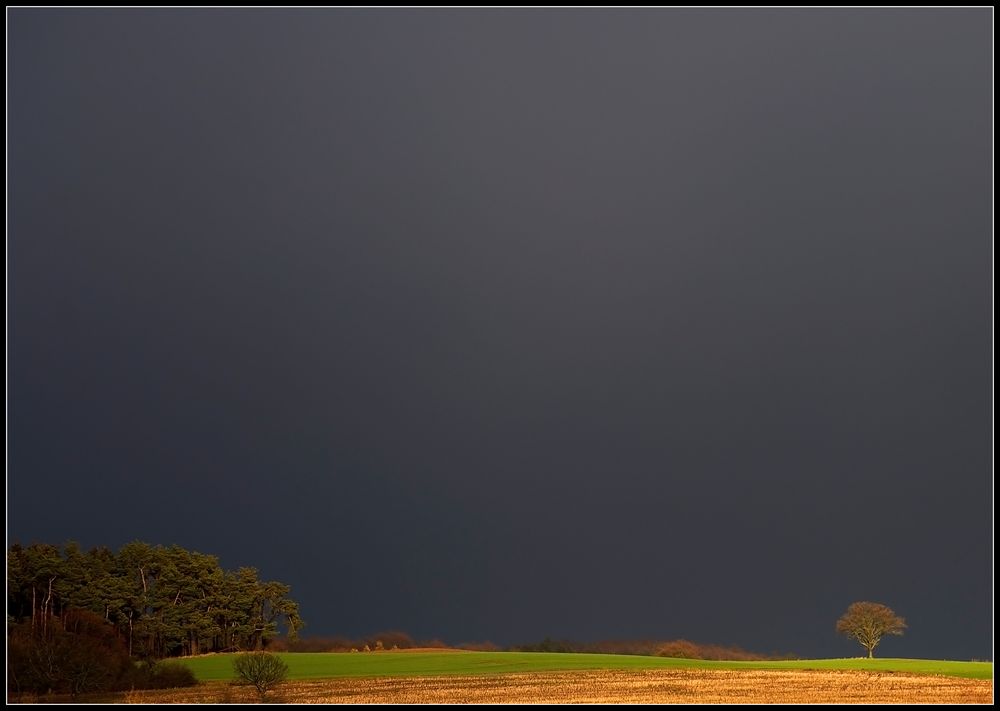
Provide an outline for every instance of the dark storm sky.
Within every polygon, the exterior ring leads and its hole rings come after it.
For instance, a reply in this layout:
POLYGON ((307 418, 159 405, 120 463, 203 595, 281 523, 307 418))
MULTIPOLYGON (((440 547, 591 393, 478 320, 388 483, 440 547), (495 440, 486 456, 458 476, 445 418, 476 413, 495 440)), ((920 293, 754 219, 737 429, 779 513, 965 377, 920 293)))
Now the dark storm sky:
POLYGON ((883 601, 909 620, 908 635, 882 643, 884 656, 971 658, 992 655, 992 204, 992 12, 988 10, 610 11, 52 11, 8 11, 8 258, 9 378, 8 539, 117 546, 134 539, 194 548, 291 584, 311 634, 362 634, 392 628, 451 641, 678 637, 809 655, 854 656, 861 648, 834 635, 834 621, 852 600, 883 601))

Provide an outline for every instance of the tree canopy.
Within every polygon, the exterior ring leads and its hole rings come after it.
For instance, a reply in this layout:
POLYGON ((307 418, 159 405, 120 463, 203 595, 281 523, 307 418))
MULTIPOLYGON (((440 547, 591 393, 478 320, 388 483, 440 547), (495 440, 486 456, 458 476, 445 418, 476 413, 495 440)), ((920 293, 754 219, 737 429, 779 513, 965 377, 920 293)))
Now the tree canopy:
POLYGON ((902 635, 907 626, 904 619, 896 614, 888 607, 879 603, 862 601, 852 603, 838 621, 836 628, 838 632, 856 640, 867 650, 869 658, 873 657, 874 648, 878 645, 884 635, 902 635))
POLYGON ((104 547, 83 551, 73 542, 60 547, 48 544, 14 545, 7 552, 8 622, 28 624, 32 634, 45 636, 54 618, 73 608, 92 611, 112 625, 132 657, 154 658, 217 651, 262 649, 283 625, 293 638, 303 625, 296 602, 289 598, 290 587, 277 581, 261 581, 255 568, 246 567, 224 572, 216 557, 174 546, 164 547, 137 541, 125 545, 116 553, 104 547))

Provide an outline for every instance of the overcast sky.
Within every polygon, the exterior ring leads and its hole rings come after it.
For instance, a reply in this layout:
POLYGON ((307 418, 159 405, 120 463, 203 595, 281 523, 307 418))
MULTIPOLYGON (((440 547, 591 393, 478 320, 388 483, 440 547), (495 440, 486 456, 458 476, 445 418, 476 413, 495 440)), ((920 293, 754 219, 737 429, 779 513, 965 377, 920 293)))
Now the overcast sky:
POLYGON ((858 644, 835 636, 834 622, 853 600, 882 601, 909 620, 907 635, 882 642, 883 656, 992 659, 992 10, 8 10, 8 540, 119 546, 134 539, 195 549, 288 583, 312 634, 360 635, 393 628, 450 641, 677 637, 813 656, 857 656, 858 644))

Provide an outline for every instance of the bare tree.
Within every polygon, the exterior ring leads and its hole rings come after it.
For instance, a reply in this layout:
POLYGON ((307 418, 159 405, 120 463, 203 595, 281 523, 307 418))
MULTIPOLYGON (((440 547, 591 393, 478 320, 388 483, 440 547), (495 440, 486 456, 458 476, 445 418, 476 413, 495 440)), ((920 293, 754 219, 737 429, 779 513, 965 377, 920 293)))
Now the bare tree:
POLYGON ((250 652, 237 655, 234 660, 234 669, 239 677, 255 687, 262 700, 266 693, 286 679, 288 672, 288 666, 279 656, 265 652, 250 652))
POLYGON ((836 628, 838 633, 857 640, 868 652, 868 657, 872 658, 874 649, 879 643, 885 634, 902 635, 907 626, 904 618, 897 615, 887 606, 877 603, 863 601, 852 603, 846 611, 837 622, 836 628))

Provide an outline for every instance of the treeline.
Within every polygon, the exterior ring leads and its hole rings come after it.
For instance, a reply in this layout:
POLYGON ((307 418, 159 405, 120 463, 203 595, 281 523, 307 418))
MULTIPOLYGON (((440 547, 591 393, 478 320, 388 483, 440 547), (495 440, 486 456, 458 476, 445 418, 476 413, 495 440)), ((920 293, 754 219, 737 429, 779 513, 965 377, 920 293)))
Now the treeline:
POLYGON ((302 637, 292 640, 283 638, 275 640, 270 647, 271 651, 292 652, 340 652, 374 650, 409 649, 427 646, 446 646, 442 642, 435 640, 433 644, 417 642, 405 632, 395 631, 387 631, 354 639, 343 636, 316 636, 302 637))
POLYGON ((116 553, 103 546, 84 551, 73 542, 60 547, 48 544, 12 545, 7 556, 8 628, 27 638, 45 640, 66 629, 61 619, 72 610, 87 610, 105 622, 130 658, 155 659, 171 656, 264 648, 284 626, 292 640, 303 625, 296 603, 288 597, 290 587, 280 582, 259 580, 257 570, 247 567, 224 572, 216 557, 173 546, 156 546, 137 541, 124 546, 116 553))
POLYGON ((415 649, 461 649, 473 651, 501 651, 500 647, 490 642, 466 642, 450 645, 438 639, 416 640, 404 631, 392 630, 356 638, 351 638, 344 636, 319 636, 301 637, 293 640, 275 639, 269 648, 273 651, 292 652, 346 652, 385 651, 415 649))
POLYGON ((539 652, 617 654, 652 656, 707 660, 751 661, 767 660, 798 659, 797 655, 785 653, 762 654, 747 651, 737 646, 728 646, 696 643, 685 640, 662 641, 648 640, 610 640, 585 643, 547 638, 538 643, 523 645, 512 647, 510 651, 539 652))

